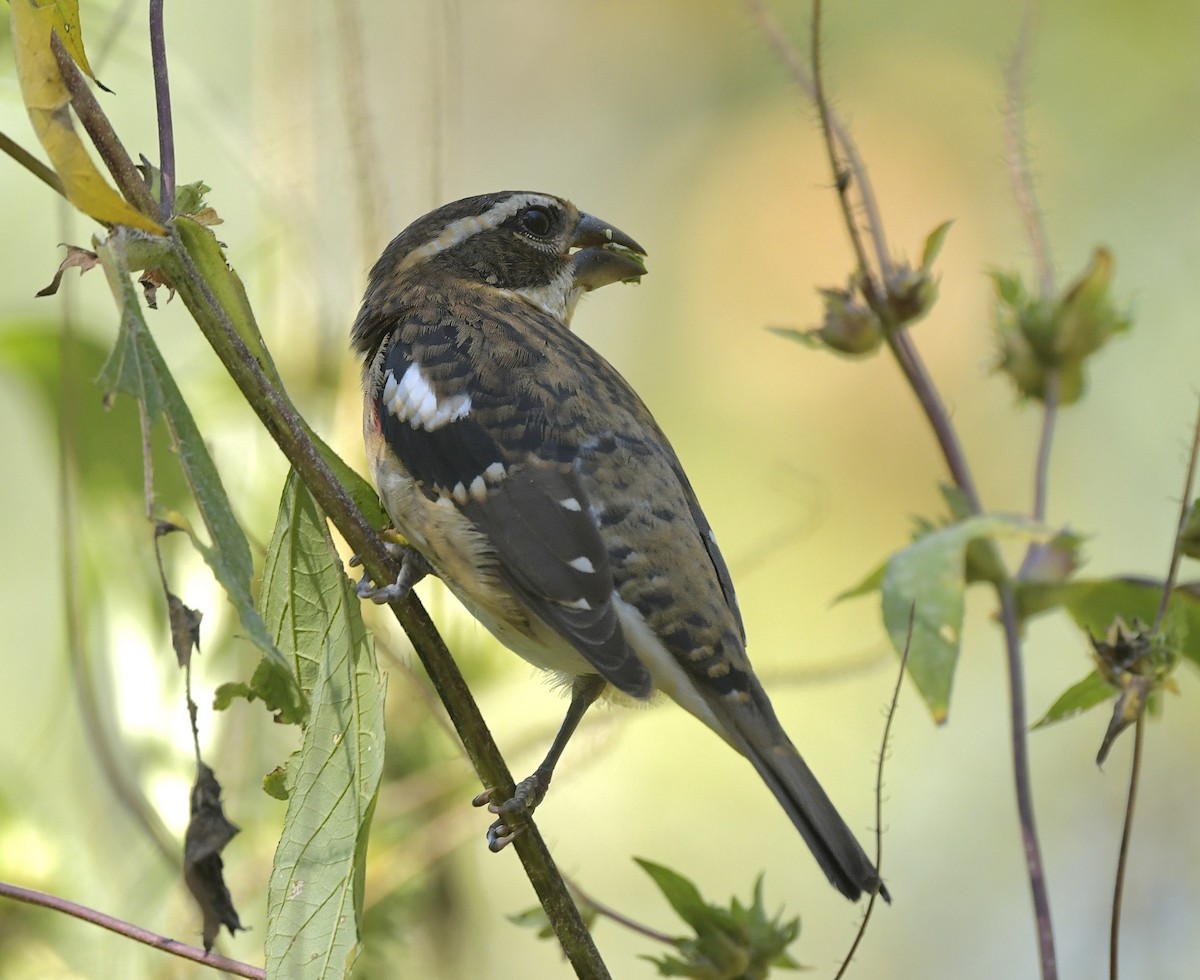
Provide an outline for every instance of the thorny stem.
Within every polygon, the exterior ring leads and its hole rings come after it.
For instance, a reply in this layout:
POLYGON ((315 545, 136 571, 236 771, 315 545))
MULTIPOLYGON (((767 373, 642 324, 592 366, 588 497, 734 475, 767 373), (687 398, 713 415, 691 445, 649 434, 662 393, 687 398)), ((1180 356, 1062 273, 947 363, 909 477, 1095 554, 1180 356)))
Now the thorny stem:
POLYGON ((208 952, 155 933, 130 923, 56 896, 0 881, 0 895, 27 904, 39 906, 72 916, 167 953, 237 976, 261 980, 266 977, 264 969, 208 952))
MULTIPOLYGON (((1052 301, 1056 291, 1051 251, 1041 209, 1038 203, 1027 149, 1028 143, 1024 129, 1024 90, 1027 72, 1027 56, 1032 44, 1033 9, 1031 4, 1026 9, 1018 39, 1006 71, 1004 127, 1006 150, 1006 162, 1016 207, 1023 224, 1034 260, 1041 300, 1048 303, 1052 301)), ((1049 463, 1059 404, 1059 373, 1051 367, 1047 372, 1043 406, 1043 417, 1036 463, 1032 517, 1038 521, 1045 520, 1049 463)), ((1035 555, 1040 545, 1030 545, 1028 561, 1035 555)))
POLYGON ((1139 785, 1145 732, 1145 711, 1139 713, 1135 722, 1135 732, 1128 793, 1114 886, 1110 925, 1109 950, 1109 980, 1118 980, 1120 923, 1123 904, 1123 892, 1132 833, 1137 791, 1139 785))
MULTIPOLYGON (((1014 591, 1010 582, 1004 581, 997 586, 1009 678, 1010 736, 1016 800, 1035 915, 1042 980, 1057 980, 1057 967, 1048 893, 1034 814, 1027 741, 1027 721, 1020 630, 1014 591)), ((906 331, 887 328, 895 320, 887 312, 884 296, 878 296, 879 307, 872 306, 881 317, 888 343, 903 373, 917 397, 933 429, 953 478, 973 514, 982 513, 982 504, 952 423, 912 340, 906 331)), ((835 183, 843 197, 843 211, 864 281, 867 277, 864 251, 842 190, 844 186, 829 120, 831 115, 823 92, 820 70, 820 0, 814 0, 812 24, 812 47, 814 87, 835 183)), ((854 177, 864 198, 869 192, 866 171, 856 171, 854 177)), ((864 288, 864 294, 871 303, 873 294, 864 288)))
POLYGON ((1193 434, 1179 516, 1167 575, 1151 629, 1152 633, 1157 632, 1161 626, 1167 611, 1170 598, 1174 589, 1182 556, 1183 535, 1190 511, 1197 462, 1200 457, 1200 405, 1198 405, 1198 413, 1193 429, 1193 434))
POLYGON ((1054 274, 1048 236, 1045 228, 1042 211, 1038 203, 1027 152, 1027 141, 1024 129, 1024 93, 1028 53, 1031 47, 1033 20, 1033 9, 1031 4, 1026 9, 1022 22, 1019 37, 1006 71, 1005 102, 1005 128, 1006 162, 1014 197, 1034 259, 1041 297, 1048 300, 1055 295, 1054 274))
MULTIPOLYGON (((761 0, 745 0, 748 10, 794 82, 816 106, 824 102, 825 110, 821 125, 827 126, 846 158, 846 170, 854 181, 859 183, 862 210, 883 277, 890 275, 890 252, 887 246, 881 215, 870 182, 866 178, 865 166, 849 131, 826 101, 818 98, 815 81, 779 23, 767 9, 761 0)), ((840 195, 844 196, 843 181, 837 180, 840 195)), ((835 166, 835 174, 842 174, 840 168, 835 166)))
MULTIPOLYGON (((911 642, 916 611, 915 601, 910 608, 905 646, 902 655, 882 735, 876 773, 875 796, 875 842, 876 846, 875 867, 877 875, 882 879, 883 817, 883 774, 887 758, 891 730, 895 716, 911 649, 911 642)), ((841 980, 845 975, 864 936, 879 894, 875 892, 870 895, 866 910, 855 937, 834 979, 841 980)))
POLYGON ((155 92, 159 141, 159 164, 161 184, 161 210, 164 218, 173 212, 175 193, 175 165, 172 116, 163 19, 163 0, 149 0, 149 33, 155 92))

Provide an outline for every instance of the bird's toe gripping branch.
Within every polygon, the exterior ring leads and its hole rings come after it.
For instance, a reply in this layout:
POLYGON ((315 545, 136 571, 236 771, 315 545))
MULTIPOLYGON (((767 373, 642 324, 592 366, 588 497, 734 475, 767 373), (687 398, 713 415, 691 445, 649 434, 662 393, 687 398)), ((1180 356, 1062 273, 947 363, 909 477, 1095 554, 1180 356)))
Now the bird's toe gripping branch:
MULTIPOLYGON (((412 548, 393 541, 385 541, 386 549, 401 561, 401 567, 395 581, 386 585, 378 586, 370 578, 365 569, 354 590, 360 599, 368 599, 377 604, 386 604, 406 598, 413 586, 428 574, 432 573, 432 568, 421 554, 412 548)), ((354 568, 362 564, 358 555, 353 555, 348 563, 354 568)))
POLYGON ((503 801, 496 801, 494 789, 485 790, 472 800, 473 806, 486 806, 490 813, 497 815, 497 819, 487 829, 487 839, 489 850, 499 852, 516 838, 525 829, 525 822, 545 796, 550 784, 552 771, 540 768, 531 775, 517 784, 512 797, 503 801))

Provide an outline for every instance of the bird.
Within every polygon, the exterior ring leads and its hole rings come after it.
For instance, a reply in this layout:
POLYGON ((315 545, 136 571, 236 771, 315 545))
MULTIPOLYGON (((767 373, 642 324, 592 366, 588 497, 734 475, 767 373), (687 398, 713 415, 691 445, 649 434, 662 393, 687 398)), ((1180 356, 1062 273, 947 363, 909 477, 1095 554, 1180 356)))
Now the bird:
POLYGON ((381 602, 400 600, 423 575, 433 573, 504 646, 570 685, 570 707, 542 765, 505 801, 486 791, 474 800, 498 815, 487 836, 492 850, 504 848, 542 799, 568 739, 596 698, 647 700, 658 691, 670 697, 747 758, 786 812, 833 886, 853 902, 865 893, 891 899, 873 864, 785 732, 747 657, 744 625, 727 564, 676 453, 641 398, 605 358, 571 330, 572 315, 582 294, 609 284, 641 280, 646 251, 626 233, 553 194, 506 191, 455 200, 414 221, 388 244, 369 274, 363 301, 351 331, 351 345, 362 360, 365 446, 375 486, 402 544, 397 581, 379 587, 364 574, 357 594, 381 602))

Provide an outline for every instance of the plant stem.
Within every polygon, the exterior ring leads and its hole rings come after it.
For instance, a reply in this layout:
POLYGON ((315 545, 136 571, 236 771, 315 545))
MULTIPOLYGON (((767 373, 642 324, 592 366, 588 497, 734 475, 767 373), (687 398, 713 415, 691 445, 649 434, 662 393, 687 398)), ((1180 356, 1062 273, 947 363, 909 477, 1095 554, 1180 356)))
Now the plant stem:
POLYGON ((149 33, 155 92, 159 142, 159 164, 161 184, 161 212, 164 218, 171 215, 174 208, 175 186, 175 167, 173 129, 163 18, 163 0, 149 0, 149 33))
POLYGON ((5 134, 0 131, 0 151, 6 154, 44 183, 59 194, 65 196, 65 190, 61 180, 51 168, 5 134))
POLYGON ((1135 724, 1134 744, 1124 821, 1114 885, 1110 925, 1109 948, 1109 980, 1118 980, 1120 923, 1123 904, 1123 894, 1138 786, 1139 786, 1144 743, 1145 715, 1144 711, 1138 714, 1135 724))
POLYGON ((143 214, 158 220, 159 206, 116 134, 110 122, 92 93, 83 74, 74 63, 55 33, 51 36, 51 47, 64 82, 68 90, 74 110, 125 198, 143 214))
POLYGON ((1010 582, 1006 580, 997 586, 1001 606, 1000 613, 1006 645, 1009 691, 1011 749, 1016 798, 1028 876, 1035 915, 1042 980, 1055 980, 1057 976, 1056 950, 1044 867, 1036 825, 1029 765, 1027 736, 1028 726, 1020 633, 1015 596, 1010 582))
MULTIPOLYGON (((846 183, 842 179, 830 121, 831 113, 823 91, 820 68, 820 45, 821 1, 814 0, 812 23, 812 51, 814 87, 825 142, 842 206, 844 219, 855 252, 865 297, 881 320, 888 345, 929 421, 951 474, 972 513, 982 513, 982 503, 959 439, 940 397, 908 332, 897 328, 887 303, 887 296, 872 285, 864 249, 846 194, 846 183)), ((1027 746, 1027 721, 1020 631, 1015 595, 1010 581, 1006 580, 997 585, 1010 689, 1010 737, 1016 800, 1035 915, 1042 980, 1057 980, 1056 954, 1043 861, 1036 828, 1027 746)), ((854 170, 859 192, 865 200, 874 201, 865 169, 854 170)), ((889 278, 885 275, 879 289, 887 290, 889 278)), ((886 256, 880 258, 880 269, 888 269, 886 256)), ((884 241, 880 231, 877 245, 884 241)), ((988 545, 996 554, 995 544, 988 545)))

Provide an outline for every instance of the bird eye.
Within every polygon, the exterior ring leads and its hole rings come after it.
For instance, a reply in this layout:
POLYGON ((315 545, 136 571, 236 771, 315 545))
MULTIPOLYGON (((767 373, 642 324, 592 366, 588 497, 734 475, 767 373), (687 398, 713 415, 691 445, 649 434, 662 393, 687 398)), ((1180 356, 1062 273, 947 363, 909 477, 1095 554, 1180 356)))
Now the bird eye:
POLYGON ((523 229, 530 234, 539 238, 547 236, 550 232, 552 227, 552 219, 546 210, 540 207, 530 207, 520 214, 520 223, 523 229))

